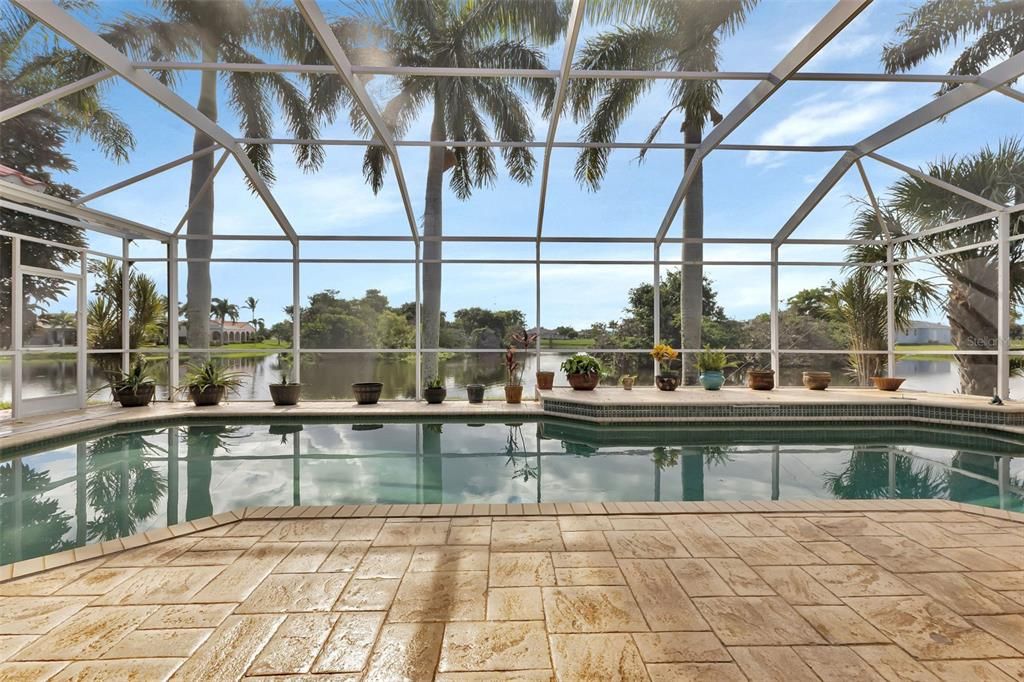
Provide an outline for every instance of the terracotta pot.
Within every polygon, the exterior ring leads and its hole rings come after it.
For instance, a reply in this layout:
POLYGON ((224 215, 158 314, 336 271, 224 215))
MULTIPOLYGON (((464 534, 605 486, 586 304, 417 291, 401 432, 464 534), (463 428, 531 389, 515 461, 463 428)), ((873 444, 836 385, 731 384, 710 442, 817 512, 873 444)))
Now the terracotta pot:
POLYGON ((446 388, 442 386, 434 388, 430 387, 424 389, 424 398, 428 404, 441 404, 444 400, 446 396, 446 388))
POLYGON ((656 384, 660 391, 675 391, 679 385, 679 376, 672 374, 663 374, 656 377, 656 384))
POLYGON ((872 380, 877 390, 890 392, 899 390, 899 389, 906 379, 898 377, 873 377, 872 380))
POLYGON ((226 391, 225 386, 212 386, 203 390, 193 387, 189 387, 189 394, 195 406, 212 406, 217 405, 222 401, 226 391))
POLYGON ((811 390, 825 390, 829 385, 831 381, 831 373, 819 371, 804 371, 802 377, 802 381, 805 387, 811 390))
POLYGON ((377 404, 384 384, 378 382, 360 382, 351 384, 358 405, 370 405, 377 404))
POLYGON ((751 370, 747 372, 747 387, 753 390, 772 390, 774 387, 774 370, 751 370))
POLYGON ((571 386, 574 390, 585 391, 595 390, 600 380, 600 375, 596 373, 591 373, 587 374, 572 374, 566 375, 571 386))
POLYGON ((129 389, 113 390, 114 399, 121 404, 122 407, 138 407, 147 406, 151 401, 155 393, 155 384, 145 384, 138 386, 135 390, 129 389))
POLYGON ((483 403, 484 399, 485 386, 482 384, 470 384, 466 386, 468 400, 470 403, 477 404, 483 403))
POLYGON ((276 406, 293 406, 297 404, 300 396, 301 388, 301 384, 270 384, 269 388, 272 399, 276 406))
POLYGON ((505 392, 506 402, 510 404, 520 404, 522 400, 523 386, 521 385, 506 385, 504 388, 505 392))
POLYGON ((551 371, 538 371, 536 374, 536 384, 538 389, 545 390, 552 390, 555 372, 551 371))

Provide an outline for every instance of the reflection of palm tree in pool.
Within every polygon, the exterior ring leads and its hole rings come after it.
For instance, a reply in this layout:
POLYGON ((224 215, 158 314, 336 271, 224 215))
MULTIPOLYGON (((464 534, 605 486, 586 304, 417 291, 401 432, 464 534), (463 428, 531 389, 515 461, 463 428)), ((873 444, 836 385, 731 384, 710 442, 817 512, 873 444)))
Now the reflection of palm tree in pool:
POLYGON ((207 426, 192 425, 186 428, 183 438, 187 446, 186 469, 187 486, 186 521, 213 515, 213 506, 210 487, 212 480, 212 459, 217 451, 227 452, 229 440, 240 437, 235 435, 242 429, 238 426, 213 425, 207 426))
POLYGON ((927 499, 943 497, 947 487, 945 476, 936 475, 927 463, 917 463, 914 457, 905 451, 896 449, 883 449, 861 446, 855 446, 845 468, 839 473, 826 472, 823 476, 825 488, 835 497, 841 499, 882 499, 892 497, 902 499, 927 499), (895 490, 890 491, 890 451, 892 456, 895 490))
POLYGON ((430 504, 439 504, 443 502, 443 464, 441 438, 442 424, 420 424, 422 449, 420 486, 422 493, 423 503, 430 504))
POLYGON ((36 471, 16 459, 3 464, 0 468, 0 546, 0 564, 6 564, 63 550, 74 545, 63 537, 71 530, 71 516, 60 509, 59 503, 56 499, 33 493, 44 490, 51 485, 50 473, 36 471))
POLYGON ((690 446, 681 448, 681 465, 680 470, 682 485, 682 500, 687 501, 703 501, 705 497, 704 475, 705 467, 722 466, 732 461, 731 450, 730 446, 709 445, 705 446, 690 446))
POLYGON ((87 488, 88 500, 95 513, 95 518, 87 524, 87 537, 91 540, 109 540, 137 533, 139 523, 157 514, 157 505, 167 491, 166 477, 147 461, 147 457, 167 454, 164 450, 145 439, 157 432, 133 432, 97 438, 89 443, 87 455, 87 488))
POLYGON ((654 448, 652 452, 652 459, 655 466, 654 493, 654 501, 661 501, 661 474, 664 469, 677 465, 681 454, 680 450, 676 448, 669 448, 662 446, 654 448))

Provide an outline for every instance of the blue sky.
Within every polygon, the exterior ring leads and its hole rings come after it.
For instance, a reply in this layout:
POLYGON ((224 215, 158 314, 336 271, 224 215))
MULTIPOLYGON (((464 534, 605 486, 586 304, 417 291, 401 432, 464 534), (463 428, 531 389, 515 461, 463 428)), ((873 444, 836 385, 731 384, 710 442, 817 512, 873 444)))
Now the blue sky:
MULTIPOLYGON (((585 191, 573 179, 576 150, 553 152, 544 234, 558 236, 654 236, 683 172, 682 151, 655 149, 641 165, 632 150, 614 151, 600 192, 585 191)), ((789 82, 727 139, 729 143, 851 144, 929 101, 937 87, 931 84, 824 83, 789 82)), ((705 230, 708 237, 772 237, 838 157, 838 153, 754 153, 719 150, 705 162, 705 230)), ((361 148, 327 147, 327 163, 317 175, 305 175, 293 166, 290 148, 275 148, 276 178, 274 193, 296 230, 303 235, 334 234, 408 235, 409 229, 392 173, 384 190, 375 197, 361 179, 361 148)), ((102 157, 87 138, 69 145, 79 169, 63 178, 87 193, 190 152, 193 132, 187 125, 120 80, 109 89, 109 102, 135 130, 139 144, 129 163, 117 165, 102 157)), ((582 326, 619 317, 629 288, 651 278, 651 266, 607 265, 543 265, 541 324, 582 326)), ((1004 136, 1021 135, 1021 104, 999 94, 991 94, 881 150, 885 154, 914 167, 943 155, 969 153, 1004 136)), ((822 0, 764 0, 741 31, 723 41, 723 70, 768 71, 833 4, 822 0)), ((495 187, 477 191, 467 203, 445 195, 445 234, 533 236, 536 230, 540 152, 535 182, 526 187, 501 176, 495 187)), ((534 265, 445 265, 442 306, 449 313, 460 307, 520 308, 534 322, 534 265)), ((877 0, 803 70, 812 71, 880 72, 880 50, 913 2, 877 0)), ((89 205, 172 231, 186 207, 189 171, 186 165, 95 201, 89 205)), ((308 264, 302 268, 302 298, 329 287, 355 297, 371 286, 381 289, 396 305, 414 297, 413 265, 308 264)), ((290 300, 290 266, 281 264, 214 264, 214 295, 239 302, 250 295, 260 299, 259 315, 272 323, 290 300)), ((230 160, 216 181, 215 231, 220 234, 281 235, 264 204, 246 190, 240 170, 230 160)), ((742 320, 770 309, 766 267, 707 266, 728 315, 742 320)), ((844 237, 863 189, 858 176, 851 172, 796 232, 795 237, 844 237)), ((307 242, 301 253, 313 258, 412 258, 410 243, 307 242)), ((652 256, 647 245, 545 244, 543 256, 561 259, 644 259, 652 256)), ((668 106, 666 83, 657 83, 621 128, 620 141, 640 141, 668 106)), ((533 259, 533 244, 445 244, 445 257, 533 259)), ((839 276, 838 268, 783 267, 779 287, 783 298, 839 276)), ((290 257, 290 247, 284 242, 219 242, 214 255, 235 258, 290 257)), ((401 156, 416 214, 422 213, 427 150, 403 147, 401 156)), ((769 257, 764 246, 708 245, 705 259, 756 260, 769 257)), ((841 248, 788 246, 781 252, 784 260, 840 260, 841 248)), ((751 81, 724 82, 720 109, 727 112, 755 85, 751 81)), ((865 164, 876 191, 882 191, 898 174, 874 161, 865 164)), ((188 102, 196 101, 198 77, 185 73, 177 90, 188 102)), ((381 104, 395 89, 390 79, 374 79, 368 89, 381 104)), ((930 73, 945 72, 956 53, 952 50, 917 70, 930 73)), ((581 125, 563 117, 556 140, 574 141, 581 125)), ((411 128, 407 139, 427 139, 429 120, 424 113, 411 128)), ((321 130, 325 138, 355 137, 342 121, 321 130)), ((679 141, 679 118, 671 118, 658 141, 679 141)), ((220 124, 233 133, 239 129, 222 96, 220 124)), ((123 9, 146 10, 145 4, 107 3, 104 16, 123 9)), ((534 138, 544 139, 549 124, 535 111, 534 138)), ((163 256, 153 245, 141 244, 133 255, 163 256)), ((556 68, 563 46, 557 43, 549 49, 549 64, 556 68)), ((661 258, 679 258, 679 245, 666 245, 661 258)), ((167 280, 156 264, 142 266, 163 284, 167 280)), ((99 236, 93 243, 104 250, 120 250, 99 236)), ((603 28, 587 24, 580 43, 603 28)), ((670 236, 681 234, 678 218, 670 236)), ((320 2, 329 15, 334 5, 320 2)))

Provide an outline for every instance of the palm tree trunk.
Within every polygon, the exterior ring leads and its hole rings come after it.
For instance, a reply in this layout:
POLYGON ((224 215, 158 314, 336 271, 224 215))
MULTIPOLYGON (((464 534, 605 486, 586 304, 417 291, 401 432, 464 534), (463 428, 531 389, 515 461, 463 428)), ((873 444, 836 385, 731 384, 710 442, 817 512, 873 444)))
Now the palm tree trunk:
MULTIPOLYGON (((957 279, 951 278, 947 308, 953 346, 959 350, 995 350, 998 346, 998 333, 997 326, 998 306, 995 294, 997 284, 995 268, 982 258, 975 262, 959 264, 957 279)), ((991 395, 997 385, 998 369, 997 357, 993 355, 957 355, 962 393, 972 395, 991 395)))
MULTIPOLYGON (((703 245, 699 243, 684 243, 682 250, 683 260, 681 282, 682 329, 681 344, 683 348, 697 349, 702 347, 701 335, 703 298, 703 266, 699 264, 687 264, 686 261, 697 262, 703 260, 703 245)), ((685 198, 683 206, 683 238, 703 238, 703 171, 701 167, 697 172, 685 198)), ((683 126, 684 142, 688 144, 699 144, 702 140, 702 121, 685 120, 683 126)), ((683 380, 685 384, 696 384, 698 375, 694 358, 683 355, 683 380)), ((695 149, 685 149, 685 161, 687 168, 695 156, 695 149)))
MULTIPOLYGON (((211 293, 212 289, 209 262, 213 247, 212 239, 187 239, 186 252, 189 261, 187 265, 187 341, 190 348, 204 348, 209 345, 211 293), (191 259, 203 259, 200 263, 191 259)), ((214 200, 213 183, 195 204, 188 220, 186 231, 189 236, 210 237, 213 232, 214 200)), ((200 94, 197 109, 212 121, 217 121, 217 71, 203 71, 201 75, 200 94)), ((213 171, 214 163, 213 154, 205 154, 192 161, 189 200, 190 206, 213 171)), ((212 145, 213 139, 196 129, 192 150, 197 151, 212 145)), ((210 44, 205 44, 203 50, 204 61, 217 61, 217 50, 210 44)))
MULTIPOLYGON (((433 349, 439 348, 440 317, 440 303, 442 276, 442 244, 439 240, 443 230, 442 202, 445 147, 435 146, 430 148, 427 174, 423 223, 423 235, 426 239, 422 250, 424 262, 422 271, 423 287, 422 314, 422 348, 431 349, 423 358, 423 377, 437 376, 438 354, 433 349)), ((431 130, 431 141, 445 140, 444 113, 444 103, 439 92, 435 94, 434 112, 431 130)))

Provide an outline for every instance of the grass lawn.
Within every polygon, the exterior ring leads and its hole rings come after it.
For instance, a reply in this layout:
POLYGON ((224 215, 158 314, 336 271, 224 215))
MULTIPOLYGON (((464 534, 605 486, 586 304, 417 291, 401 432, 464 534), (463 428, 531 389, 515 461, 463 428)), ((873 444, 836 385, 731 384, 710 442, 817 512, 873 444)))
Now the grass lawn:
POLYGON ((595 340, 591 338, 579 338, 575 339, 542 339, 542 348, 554 348, 577 349, 590 348, 595 346, 595 340))
MULTIPOLYGON (((955 347, 950 344, 896 344, 895 351, 900 357, 898 359, 915 360, 940 361, 947 361, 952 360, 955 347), (948 354, 922 354, 917 352, 920 351, 948 351, 948 354)), ((1024 339, 1013 339, 1011 342, 1011 347, 1017 349, 1024 349, 1024 339)))

